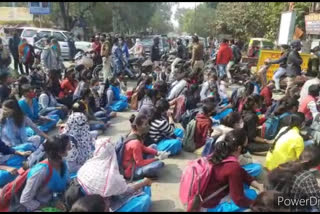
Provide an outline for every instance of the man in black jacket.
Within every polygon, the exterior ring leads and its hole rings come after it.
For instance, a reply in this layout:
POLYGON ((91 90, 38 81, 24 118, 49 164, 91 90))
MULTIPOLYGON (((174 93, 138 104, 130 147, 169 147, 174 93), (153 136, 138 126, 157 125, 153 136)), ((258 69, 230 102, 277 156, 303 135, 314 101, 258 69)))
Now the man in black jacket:
POLYGON ((288 57, 289 53, 289 46, 287 45, 282 45, 281 47, 281 51, 282 53, 280 58, 276 60, 268 61, 267 64, 279 64, 280 67, 277 69, 273 76, 273 80, 275 81, 275 86, 276 90, 275 92, 277 93, 281 91, 280 88, 280 78, 284 75, 286 74, 287 62, 288 57))
POLYGON ((175 75, 176 74, 175 70, 175 66, 182 60, 186 58, 186 53, 187 55, 184 45, 182 44, 182 40, 179 38, 177 42, 177 56, 173 62, 172 61, 171 68, 171 72, 169 78, 169 83, 172 83, 175 79, 176 78, 175 75))
POLYGON ((14 60, 14 68, 17 72, 18 71, 18 67, 19 65, 20 74, 24 74, 24 71, 23 66, 21 62, 19 62, 19 57, 18 48, 21 41, 19 37, 17 32, 15 31, 12 38, 10 38, 9 43, 9 48, 11 53, 14 60))
POLYGON ((299 53, 299 52, 301 49, 301 44, 300 40, 293 40, 291 44, 291 50, 289 53, 287 61, 287 83, 286 94, 288 94, 290 88, 294 85, 294 81, 296 77, 301 75, 301 65, 303 62, 303 61, 299 53))
POLYGON ((154 38, 154 43, 151 48, 151 60, 156 66, 159 62, 161 57, 160 54, 159 42, 160 43, 159 37, 155 37, 157 38, 154 38))

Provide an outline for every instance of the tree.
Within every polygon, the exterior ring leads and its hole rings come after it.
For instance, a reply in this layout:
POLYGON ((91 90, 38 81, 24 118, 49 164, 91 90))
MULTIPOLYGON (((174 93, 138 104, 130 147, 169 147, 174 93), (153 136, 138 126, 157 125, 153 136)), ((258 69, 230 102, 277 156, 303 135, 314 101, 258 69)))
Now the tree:
POLYGON ((148 23, 155 33, 164 34, 165 34, 173 30, 173 26, 171 22, 170 23, 171 13, 171 8, 172 4, 170 3, 163 3, 159 4, 159 2, 156 6, 155 12, 151 18, 150 22, 148 23))

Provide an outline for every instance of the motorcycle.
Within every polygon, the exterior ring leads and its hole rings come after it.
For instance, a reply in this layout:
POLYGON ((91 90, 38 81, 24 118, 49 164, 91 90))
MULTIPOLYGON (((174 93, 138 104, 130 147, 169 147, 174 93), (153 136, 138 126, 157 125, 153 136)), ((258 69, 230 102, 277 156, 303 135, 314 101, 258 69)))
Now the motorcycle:
POLYGON ((249 63, 237 63, 239 64, 234 64, 229 70, 230 73, 232 77, 232 80, 236 83, 242 84, 243 83, 249 79, 251 75, 250 74, 250 70, 248 64, 249 63))

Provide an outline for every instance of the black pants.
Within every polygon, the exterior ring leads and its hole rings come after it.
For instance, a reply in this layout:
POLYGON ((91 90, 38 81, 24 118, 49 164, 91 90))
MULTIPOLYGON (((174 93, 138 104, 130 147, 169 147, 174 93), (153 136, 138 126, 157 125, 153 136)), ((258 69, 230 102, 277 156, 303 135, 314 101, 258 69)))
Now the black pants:
POLYGON ((28 64, 24 64, 25 68, 26 74, 29 75, 29 68, 32 66, 28 64))
POLYGON ((22 63, 19 63, 19 59, 18 58, 14 58, 14 68, 17 72, 18 71, 18 67, 19 65, 20 74, 24 74, 24 71, 22 63))
POLYGON ((248 145, 248 151, 251 153, 261 152, 265 152, 269 151, 269 150, 271 146, 270 144, 266 144, 258 143, 250 142, 248 145))

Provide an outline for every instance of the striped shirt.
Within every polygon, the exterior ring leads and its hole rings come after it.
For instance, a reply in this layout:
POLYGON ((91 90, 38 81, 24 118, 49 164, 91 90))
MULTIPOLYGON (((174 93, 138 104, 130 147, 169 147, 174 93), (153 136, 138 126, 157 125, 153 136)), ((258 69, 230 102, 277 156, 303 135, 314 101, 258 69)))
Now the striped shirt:
POLYGON ((161 139, 165 137, 169 137, 173 135, 174 133, 174 124, 169 124, 169 122, 165 117, 161 117, 163 118, 153 120, 150 125, 149 133, 149 137, 154 141, 157 142, 161 140, 161 139))

